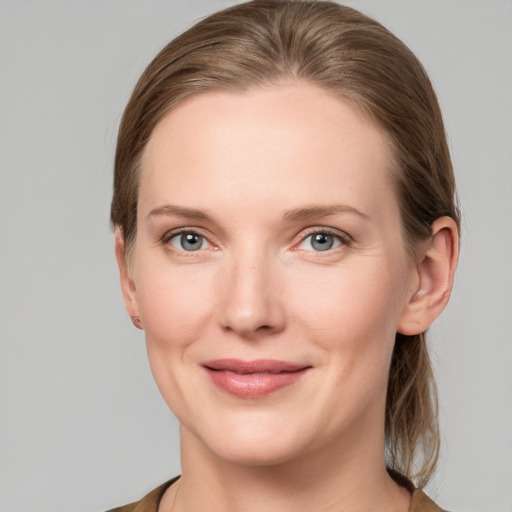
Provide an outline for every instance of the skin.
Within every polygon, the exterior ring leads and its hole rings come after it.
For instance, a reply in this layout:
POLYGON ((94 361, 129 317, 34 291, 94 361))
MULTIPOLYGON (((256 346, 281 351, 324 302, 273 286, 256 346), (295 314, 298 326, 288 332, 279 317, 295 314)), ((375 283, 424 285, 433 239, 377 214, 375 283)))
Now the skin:
POLYGON ((388 370, 396 332, 411 334, 424 331, 447 304, 456 262, 456 227, 451 219, 439 219, 434 226, 432 239, 421 244, 413 258, 407 253, 400 226, 400 213, 391 182, 392 159, 386 135, 351 109, 347 104, 317 87, 302 83, 284 83, 239 94, 217 92, 199 95, 182 103, 157 126, 143 156, 136 241, 129 267, 125 261, 122 233, 117 232, 116 246, 127 311, 145 331, 150 364, 159 389, 181 424, 182 479, 165 494, 159 511, 200 510, 228 511, 277 510, 407 511, 411 496, 386 475, 384 457, 384 414, 388 370), (224 358, 285 360, 310 367, 295 384, 256 399, 234 397, 215 387, 201 365, 204 361, 224 358), (184 250, 181 228, 199 235, 199 251, 184 250), (311 243, 313 233, 324 233, 334 246, 324 252, 311 243))

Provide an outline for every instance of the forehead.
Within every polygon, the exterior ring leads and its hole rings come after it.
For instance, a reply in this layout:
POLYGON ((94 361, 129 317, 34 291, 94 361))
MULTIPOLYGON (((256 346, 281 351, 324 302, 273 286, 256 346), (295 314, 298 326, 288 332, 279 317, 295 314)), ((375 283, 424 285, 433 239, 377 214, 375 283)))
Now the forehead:
POLYGON ((248 205, 257 200, 273 199, 291 202, 338 202, 345 198, 360 201, 369 210, 375 198, 388 195, 392 187, 390 145, 386 135, 342 100, 319 87, 303 83, 286 83, 240 93, 220 92, 205 93, 187 99, 161 121, 154 131, 143 155, 140 196, 141 203, 164 203, 179 196, 179 202, 200 207, 206 199, 203 190, 222 199, 248 205))

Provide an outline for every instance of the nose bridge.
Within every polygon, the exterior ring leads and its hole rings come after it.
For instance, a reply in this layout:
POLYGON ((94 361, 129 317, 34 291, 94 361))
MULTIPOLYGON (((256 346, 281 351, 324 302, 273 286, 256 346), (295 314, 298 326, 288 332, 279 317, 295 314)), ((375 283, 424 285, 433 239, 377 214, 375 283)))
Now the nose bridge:
POLYGON ((223 298, 221 305, 220 320, 223 328, 234 331, 244 337, 250 337, 264 332, 269 333, 274 333, 282 329, 284 325, 284 316, 280 299, 277 288, 276 269, 277 263, 268 252, 248 242, 244 247, 240 247, 226 258, 223 275, 223 298))

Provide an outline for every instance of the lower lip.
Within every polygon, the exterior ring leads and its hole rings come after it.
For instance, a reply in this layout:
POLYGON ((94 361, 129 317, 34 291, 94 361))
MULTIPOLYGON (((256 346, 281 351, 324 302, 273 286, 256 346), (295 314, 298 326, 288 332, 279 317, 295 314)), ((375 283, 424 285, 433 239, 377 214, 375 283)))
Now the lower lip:
POLYGON ((204 368, 215 385, 223 391, 240 398, 249 399, 259 398, 267 396, 281 389, 292 385, 298 381, 306 372, 308 368, 295 371, 270 374, 259 373, 239 374, 223 371, 218 371, 207 368, 204 368))

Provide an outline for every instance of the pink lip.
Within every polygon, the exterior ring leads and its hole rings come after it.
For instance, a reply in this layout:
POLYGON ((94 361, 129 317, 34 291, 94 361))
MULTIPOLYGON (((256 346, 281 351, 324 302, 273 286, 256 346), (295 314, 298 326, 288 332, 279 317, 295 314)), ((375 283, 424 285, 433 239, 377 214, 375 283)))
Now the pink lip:
POLYGON ((276 360, 261 360, 245 361, 234 359, 222 359, 203 362, 202 365, 215 385, 227 393, 246 399, 264 397, 278 390, 293 384, 302 377, 311 366, 297 364, 289 362, 276 360))

